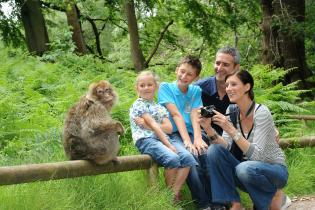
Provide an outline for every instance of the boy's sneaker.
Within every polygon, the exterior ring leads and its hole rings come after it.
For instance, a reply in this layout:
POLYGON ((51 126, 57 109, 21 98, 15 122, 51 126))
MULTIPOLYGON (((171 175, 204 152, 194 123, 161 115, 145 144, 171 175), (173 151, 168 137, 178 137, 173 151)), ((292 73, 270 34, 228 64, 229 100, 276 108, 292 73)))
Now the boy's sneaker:
POLYGON ((215 205, 211 207, 211 210, 227 210, 225 206, 221 205, 215 205))
POLYGON ((290 198, 285 194, 283 194, 281 208, 280 210, 286 210, 291 204, 292 203, 290 198))
POLYGON ((205 208, 201 208, 198 210, 211 210, 211 207, 207 207, 205 208))

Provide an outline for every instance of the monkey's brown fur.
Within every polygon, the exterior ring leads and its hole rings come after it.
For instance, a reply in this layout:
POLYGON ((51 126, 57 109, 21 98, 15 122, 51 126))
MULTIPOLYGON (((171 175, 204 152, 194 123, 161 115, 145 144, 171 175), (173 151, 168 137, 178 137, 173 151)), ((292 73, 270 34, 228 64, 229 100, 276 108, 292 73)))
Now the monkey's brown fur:
POLYGON ((68 112, 65 122, 63 134, 65 152, 69 159, 74 160, 83 159, 92 160, 97 164, 104 164, 112 160, 116 160, 119 149, 119 141, 118 134, 124 134, 124 129, 121 123, 111 118, 110 113, 112 106, 117 102, 118 98, 116 93, 112 88, 109 82, 103 80, 90 85, 88 93, 79 100, 68 112))

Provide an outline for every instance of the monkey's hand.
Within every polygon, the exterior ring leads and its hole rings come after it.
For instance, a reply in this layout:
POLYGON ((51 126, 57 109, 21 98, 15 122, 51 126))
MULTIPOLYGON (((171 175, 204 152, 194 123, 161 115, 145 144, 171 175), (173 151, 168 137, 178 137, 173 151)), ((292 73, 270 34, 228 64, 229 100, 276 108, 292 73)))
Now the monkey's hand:
POLYGON ((119 135, 123 135, 125 132, 125 130, 122 124, 120 123, 122 122, 117 122, 116 124, 116 128, 117 132, 119 135))

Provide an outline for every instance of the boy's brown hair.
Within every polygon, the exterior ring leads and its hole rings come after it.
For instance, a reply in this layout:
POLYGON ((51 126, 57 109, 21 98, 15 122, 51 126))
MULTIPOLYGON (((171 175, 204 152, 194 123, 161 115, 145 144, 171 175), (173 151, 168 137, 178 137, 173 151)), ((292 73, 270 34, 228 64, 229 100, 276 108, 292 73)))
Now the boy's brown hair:
POLYGON ((179 67, 181 65, 186 63, 190 65, 195 69, 196 69, 196 74, 198 77, 200 73, 202 68, 202 65, 198 57, 197 57, 190 55, 185 56, 187 57, 182 58, 180 62, 178 63, 177 67, 179 67))

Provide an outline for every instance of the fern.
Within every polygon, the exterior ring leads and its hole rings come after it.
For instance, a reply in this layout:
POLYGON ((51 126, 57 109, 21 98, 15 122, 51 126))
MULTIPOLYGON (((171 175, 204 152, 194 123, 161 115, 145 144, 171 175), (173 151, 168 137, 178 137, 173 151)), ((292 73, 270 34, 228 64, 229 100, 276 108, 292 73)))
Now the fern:
POLYGON ((255 65, 250 71, 254 78, 255 82, 254 89, 256 101, 259 103, 265 104, 271 111, 277 127, 280 129, 280 133, 282 137, 300 136, 301 132, 298 131, 302 129, 303 124, 299 121, 295 121, 288 119, 288 115, 292 114, 305 113, 309 113, 307 107, 311 106, 309 102, 301 102, 300 94, 304 93, 309 91, 305 90, 301 90, 297 89, 298 81, 285 86, 280 82, 286 74, 293 69, 286 70, 279 68, 273 68, 270 66, 259 65, 255 65))

